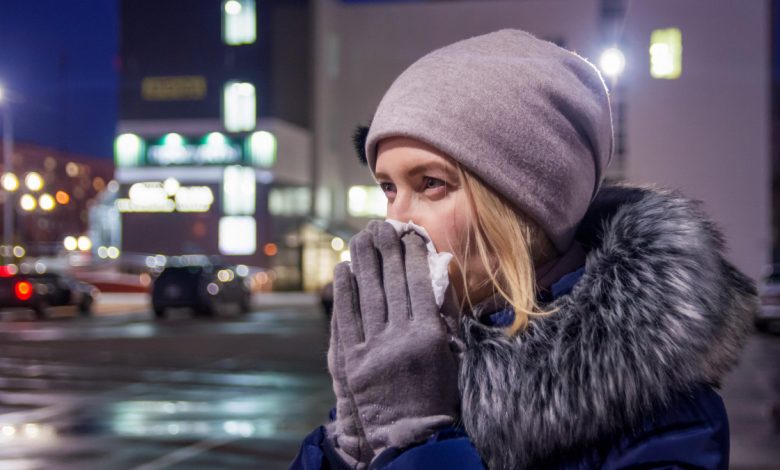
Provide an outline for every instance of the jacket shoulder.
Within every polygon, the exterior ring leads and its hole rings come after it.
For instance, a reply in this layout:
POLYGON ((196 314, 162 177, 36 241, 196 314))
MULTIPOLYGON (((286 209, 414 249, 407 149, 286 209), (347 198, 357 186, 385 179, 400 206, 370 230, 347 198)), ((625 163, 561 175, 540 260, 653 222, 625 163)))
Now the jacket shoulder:
POLYGON ((729 427, 727 413, 721 397, 710 385, 700 384, 689 391, 677 393, 667 406, 661 408, 652 416, 647 417, 638 430, 618 438, 605 454, 601 467, 607 469, 625 468, 631 466, 640 466, 644 468, 690 468, 727 469, 729 458, 729 427))

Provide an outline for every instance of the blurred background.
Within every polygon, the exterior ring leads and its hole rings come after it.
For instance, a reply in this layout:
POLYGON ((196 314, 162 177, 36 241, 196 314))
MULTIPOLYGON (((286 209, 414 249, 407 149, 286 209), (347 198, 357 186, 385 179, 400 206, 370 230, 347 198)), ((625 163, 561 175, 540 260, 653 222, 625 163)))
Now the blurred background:
POLYGON ((721 390, 731 418, 733 469, 780 469, 780 268, 779 13, 777 0, 187 0, 37 0, 3 3, 0 18, 1 257, 0 288, 0 468, 286 468, 303 436, 325 420, 333 400, 326 364, 329 286, 335 264, 348 258, 348 239, 373 218, 384 218, 385 199, 355 155, 350 138, 356 124, 367 124, 384 91, 404 68, 429 51, 464 38, 507 27, 524 29, 576 52, 600 66, 612 97, 616 144, 608 180, 656 183, 677 188, 700 200, 725 232, 731 261, 761 285, 762 307, 742 361, 721 390))

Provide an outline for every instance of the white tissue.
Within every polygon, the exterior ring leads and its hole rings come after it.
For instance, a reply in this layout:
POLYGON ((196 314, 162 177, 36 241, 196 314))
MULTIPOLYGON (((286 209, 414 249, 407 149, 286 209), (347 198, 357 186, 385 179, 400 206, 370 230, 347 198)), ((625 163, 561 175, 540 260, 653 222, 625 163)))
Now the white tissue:
POLYGON ((386 219, 386 222, 391 223, 399 234, 407 230, 412 229, 421 235, 425 239, 428 252, 428 263, 431 276, 432 287, 438 308, 442 306, 444 299, 445 292, 449 284, 448 270, 448 266, 454 255, 448 252, 437 252, 432 241, 425 228, 415 224, 411 220, 406 223, 392 219, 386 219))

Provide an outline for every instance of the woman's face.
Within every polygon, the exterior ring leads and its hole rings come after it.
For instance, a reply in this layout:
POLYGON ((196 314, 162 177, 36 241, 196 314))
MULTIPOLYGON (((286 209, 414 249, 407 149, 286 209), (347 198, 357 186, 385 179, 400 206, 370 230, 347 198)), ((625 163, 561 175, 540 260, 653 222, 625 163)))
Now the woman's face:
MULTIPOLYGON (((491 287, 474 288, 475 281, 486 279, 487 274, 472 246, 468 260, 462 260, 470 219, 470 204, 460 183, 456 166, 450 158, 436 149, 413 139, 401 137, 391 137, 379 142, 375 174, 377 182, 387 197, 387 217, 404 222, 411 221, 425 228, 432 240, 437 251, 451 252, 467 267, 469 291, 472 302, 477 302, 486 296, 491 287)), ((449 276, 458 299, 463 299, 465 290, 457 261, 453 260, 449 266, 449 276)))

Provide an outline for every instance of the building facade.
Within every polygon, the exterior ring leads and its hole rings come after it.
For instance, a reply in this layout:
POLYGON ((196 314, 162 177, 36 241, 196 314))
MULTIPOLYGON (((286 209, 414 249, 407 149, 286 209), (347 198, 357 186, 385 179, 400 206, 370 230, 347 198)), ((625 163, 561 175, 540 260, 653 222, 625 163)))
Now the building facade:
POLYGON ((302 282, 300 226, 310 213, 311 187, 310 84, 310 4, 303 0, 207 0, 183 3, 173 0, 124 0, 120 2, 120 69, 119 120, 115 145, 116 179, 120 186, 113 198, 105 200, 106 214, 115 210, 121 222, 121 245, 124 253, 173 255, 190 254, 220 255, 228 261, 271 269, 280 288, 300 288, 302 282))
POLYGON ((704 207, 724 229, 733 263, 753 277, 760 277, 771 260, 770 93, 770 1, 732 2, 728 0, 651 0, 447 1, 417 1, 323 0, 315 3, 315 153, 319 162, 318 185, 332 193, 333 204, 320 214, 360 228, 371 218, 384 218, 384 200, 366 168, 357 162, 349 137, 357 124, 367 124, 386 89, 405 68, 427 52, 461 39, 505 28, 520 28, 565 47, 616 73, 608 77, 616 135, 616 151, 607 178, 679 188, 688 195, 704 201, 704 207))

